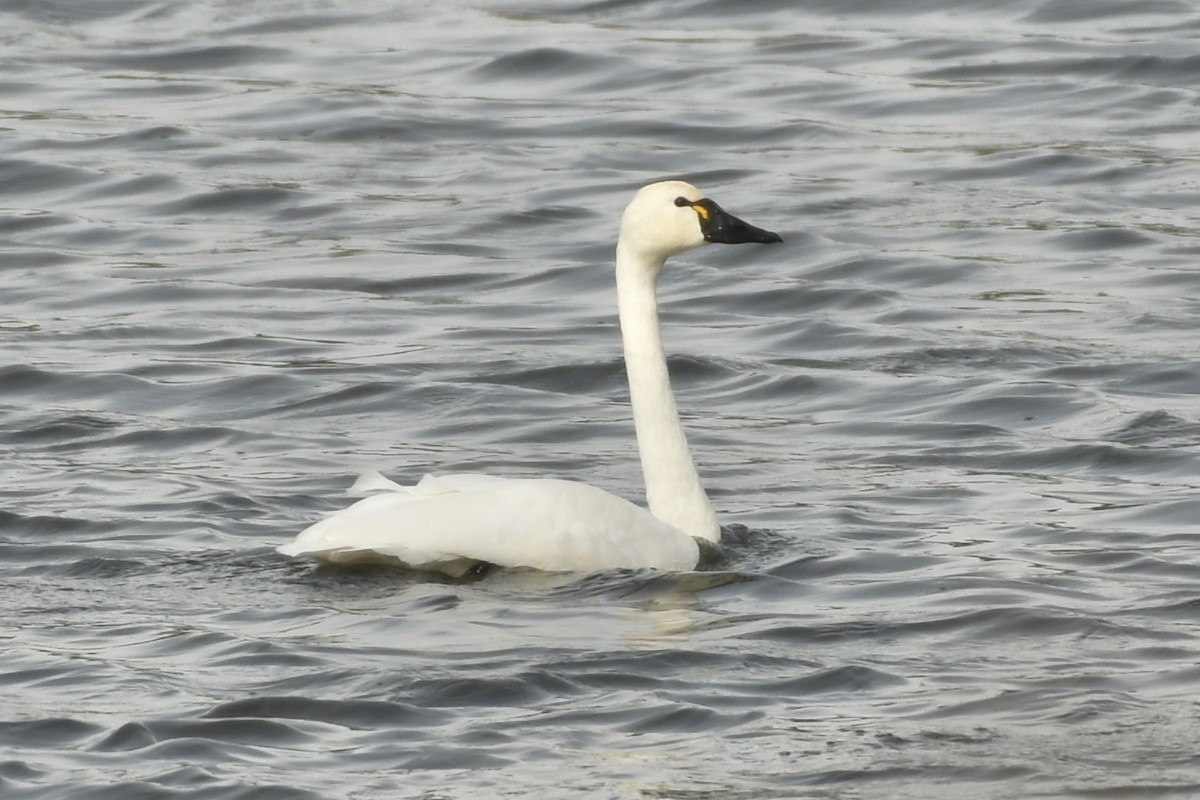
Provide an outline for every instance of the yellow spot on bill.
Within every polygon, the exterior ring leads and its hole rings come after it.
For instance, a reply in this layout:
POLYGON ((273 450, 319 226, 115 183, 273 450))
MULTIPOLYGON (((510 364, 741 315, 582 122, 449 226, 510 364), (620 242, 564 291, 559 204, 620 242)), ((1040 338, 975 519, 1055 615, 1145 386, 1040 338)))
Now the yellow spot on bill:
POLYGON ((691 206, 704 221, 709 221, 710 213, 708 209, 701 205, 696 204, 691 206))

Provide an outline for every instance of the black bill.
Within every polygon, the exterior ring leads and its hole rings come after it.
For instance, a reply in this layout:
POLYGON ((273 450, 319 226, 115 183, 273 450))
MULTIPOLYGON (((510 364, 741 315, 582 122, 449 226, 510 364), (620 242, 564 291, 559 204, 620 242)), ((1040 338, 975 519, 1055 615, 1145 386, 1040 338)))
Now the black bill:
POLYGON ((683 201, 698 213, 702 233, 706 241, 713 243, 733 244, 744 243, 782 243, 782 238, 776 233, 756 227, 728 213, 712 200, 705 198, 694 202, 683 201))

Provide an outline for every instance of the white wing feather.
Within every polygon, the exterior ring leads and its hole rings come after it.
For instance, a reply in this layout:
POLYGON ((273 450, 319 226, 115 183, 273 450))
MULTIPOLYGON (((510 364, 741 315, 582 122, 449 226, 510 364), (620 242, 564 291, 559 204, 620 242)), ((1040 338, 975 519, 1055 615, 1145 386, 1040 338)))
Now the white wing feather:
POLYGON ((403 487, 376 473, 366 473, 357 480, 351 492, 369 496, 307 528, 292 542, 277 549, 288 556, 306 555, 328 561, 396 560, 412 567, 459 575, 478 562, 551 571, 586 571, 617 568, 693 569, 699 558, 699 546, 693 538, 630 502, 586 484, 555 479, 510 479, 474 474, 427 476, 415 486, 403 487))

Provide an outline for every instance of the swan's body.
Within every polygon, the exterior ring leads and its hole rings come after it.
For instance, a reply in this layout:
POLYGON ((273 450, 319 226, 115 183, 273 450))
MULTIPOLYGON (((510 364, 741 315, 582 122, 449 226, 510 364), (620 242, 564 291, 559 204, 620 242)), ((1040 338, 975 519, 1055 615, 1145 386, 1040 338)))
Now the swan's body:
POLYGON ((400 486, 373 472, 362 476, 351 491, 369 496, 309 527, 278 552, 336 562, 372 560, 397 561, 414 568, 461 575, 481 563, 555 571, 586 571, 617 568, 693 569, 700 558, 699 540, 717 543, 721 530, 692 460, 673 397, 658 322, 655 285, 667 257, 709 242, 781 242, 779 235, 755 228, 728 214, 689 184, 670 180, 641 189, 623 214, 616 261, 618 300, 626 366, 649 511, 588 484, 552 479, 511 479, 469 474, 427 477, 413 487, 400 486))

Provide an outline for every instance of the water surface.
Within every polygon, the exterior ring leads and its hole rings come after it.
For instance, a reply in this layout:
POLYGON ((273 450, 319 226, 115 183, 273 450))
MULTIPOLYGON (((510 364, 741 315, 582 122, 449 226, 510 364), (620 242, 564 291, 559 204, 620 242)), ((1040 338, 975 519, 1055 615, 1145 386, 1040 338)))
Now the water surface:
POLYGON ((1200 667, 1199 157, 1200 12, 1184 1, 808 2, 245 3, 116 1, 0 5, 0 353, 0 597, 7 612, 1 631, 0 795, 21 800, 132 798, 1014 798, 1182 798, 1200 794, 1200 667), (747 220, 784 234, 780 247, 704 248, 670 263, 660 289, 670 365, 696 457, 726 531, 724 559, 695 574, 493 575, 457 584, 392 569, 327 569, 278 557, 272 549, 336 507, 357 472, 378 468, 401 482, 455 469, 576 478, 642 500, 614 311, 611 258, 618 215, 636 187, 665 176, 690 179, 747 220))

